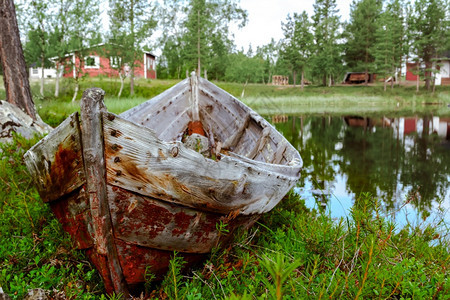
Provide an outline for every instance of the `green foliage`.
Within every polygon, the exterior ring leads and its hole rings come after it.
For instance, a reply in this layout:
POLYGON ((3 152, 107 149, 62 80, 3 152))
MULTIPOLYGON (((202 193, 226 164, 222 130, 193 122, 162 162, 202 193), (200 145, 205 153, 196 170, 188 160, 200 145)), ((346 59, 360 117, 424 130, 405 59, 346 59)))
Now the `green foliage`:
MULTIPOLYGON (((405 30, 404 9, 400 0, 392 0, 386 7, 378 19, 380 23, 377 28, 375 36, 376 40, 376 47, 372 53, 373 53, 375 60, 374 62, 379 75, 383 75, 385 79, 389 77, 396 78, 396 74, 401 68, 402 58, 405 53, 404 48, 405 30)), ((386 91, 386 82, 384 79, 384 88, 386 91)), ((391 87, 393 87, 393 80, 391 80, 391 87)))
POLYGON ((291 274, 295 269, 301 265, 301 261, 296 261, 289 263, 284 255, 278 252, 275 257, 276 258, 271 259, 266 256, 259 260, 261 264, 267 271, 270 275, 274 284, 272 286, 268 280, 264 280, 265 284, 269 289, 274 299, 281 300, 283 297, 283 289, 287 280, 291 274))
MULTIPOLYGON (((282 23, 282 26, 284 34, 284 39, 281 46, 281 57, 289 63, 290 67, 295 75, 298 70, 303 75, 307 65, 313 52, 313 35, 311 31, 311 24, 307 14, 304 10, 302 14, 293 13, 295 14, 291 17, 289 14, 285 23, 282 23)), ((294 86, 296 83, 296 79, 294 75, 294 86)))
POLYGON ((169 269, 167 274, 162 284, 165 294, 171 299, 177 300, 185 298, 181 295, 182 277, 181 270, 184 263, 183 258, 177 255, 175 251, 173 256, 169 263, 169 269))
MULTIPOLYGON (((371 72, 375 70, 373 63, 375 59, 373 53, 377 42, 376 33, 378 25, 378 20, 381 14, 382 2, 375 0, 354 0, 351 5, 350 22, 346 27, 347 40, 346 49, 346 61, 350 69, 349 71, 358 71, 371 72)), ((391 31, 393 28, 389 28, 391 31)))
POLYGON ((172 0, 163 2, 159 10, 160 23, 165 29, 159 42, 163 49, 161 60, 163 64, 160 68, 163 72, 163 78, 184 78, 186 71, 190 72, 196 69, 203 75, 202 70, 206 69, 210 77, 223 79, 228 59, 232 49, 232 43, 230 39, 229 28, 232 23, 236 24, 240 27, 246 24, 247 12, 239 7, 239 1, 218 1, 200 0, 180 1, 172 0))
POLYGON ((411 8, 410 14, 408 19, 409 31, 409 37, 412 43, 412 51, 425 65, 425 73, 426 87, 429 91, 431 87, 431 82, 435 69, 432 65, 433 58, 438 58, 442 51, 446 51, 448 46, 449 34, 449 26, 450 26, 448 13, 449 9, 449 5, 448 1, 436 0, 420 0, 414 2, 414 9, 411 8))
MULTIPOLYGON (((383 218, 380 203, 366 193, 356 200, 348 219, 333 220, 325 213, 306 208, 303 200, 291 192, 273 211, 263 216, 258 224, 248 232, 242 231, 234 233, 235 239, 230 248, 215 251, 203 267, 185 275, 181 272, 184 263, 181 255, 174 254, 166 277, 160 285, 153 283, 149 272, 148 284, 158 289, 162 298, 179 299, 249 299, 251 294, 258 299, 351 298, 393 298, 444 299, 450 290, 448 263, 450 242, 439 235, 435 228, 428 226, 414 227, 409 225, 401 230, 383 218)), ((97 273, 81 254, 74 250, 69 239, 46 205, 42 203, 32 185, 22 159, 23 153, 35 142, 16 137, 14 143, 1 145, 0 162, 0 187, 2 191, 0 202, 0 286, 16 299, 20 299, 30 288, 44 288, 69 298, 91 299, 103 293, 97 273)), ((119 299, 120 295, 107 296, 101 295, 101 299, 119 299)), ((220 230, 225 233, 227 228, 218 224, 220 230)))
POLYGON ((250 57, 246 55, 242 52, 238 52, 240 53, 230 55, 230 63, 226 70, 225 77, 226 80, 232 82, 246 83, 251 82, 262 82, 263 78, 264 67, 263 63, 265 62, 258 56, 250 57))
POLYGON ((339 31, 341 26, 335 0, 316 0, 314 7, 313 23, 315 48, 312 60, 312 74, 316 80, 324 85, 331 86, 341 71, 342 66, 341 51, 341 46, 338 42, 340 35, 339 31))
POLYGON ((48 206, 42 202, 33 186, 23 160, 23 155, 39 138, 28 140, 16 135, 12 144, 0 144, 0 204, 0 276, 0 287, 14 299, 22 299, 30 288, 41 288, 51 291, 57 289, 69 298, 78 297, 85 299, 93 298, 93 293, 96 293, 103 288, 96 272, 83 256, 75 250, 68 236, 64 233, 60 224, 53 216, 48 206))

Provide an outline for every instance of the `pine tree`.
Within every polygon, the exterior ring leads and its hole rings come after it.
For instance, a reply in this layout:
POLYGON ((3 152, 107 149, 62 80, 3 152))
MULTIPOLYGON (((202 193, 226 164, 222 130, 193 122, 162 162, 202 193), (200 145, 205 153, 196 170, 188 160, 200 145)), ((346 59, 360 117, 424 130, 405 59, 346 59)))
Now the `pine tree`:
POLYGON ((201 74, 202 68, 210 69, 212 76, 217 78, 223 75, 227 66, 228 56, 232 49, 232 42, 229 28, 232 23, 236 24, 240 27, 245 25, 247 18, 246 11, 240 8, 238 0, 192 0, 188 1, 172 0, 165 0, 160 8, 160 25, 168 28, 163 34, 159 44, 164 46, 162 55, 167 63, 167 68, 172 77, 175 75, 179 76, 185 71, 196 69, 198 74, 201 74))
POLYGON ((367 85, 368 79, 368 73, 376 68, 373 63, 375 59, 373 53, 376 42, 376 32, 379 18, 381 11, 381 0, 354 0, 351 6, 350 22, 346 27, 347 40, 345 57, 348 67, 353 71, 365 71, 365 82, 367 85))
POLYGON ((404 48, 405 28, 402 3, 398 0, 392 0, 386 7, 384 12, 380 15, 376 35, 376 44, 373 52, 377 73, 384 76, 384 90, 386 90, 386 78, 391 76, 391 88, 393 87, 393 83, 397 73, 401 68, 402 58, 404 54, 404 48))
POLYGON ((284 39, 281 46, 281 54, 287 62, 289 62, 293 75, 294 87, 296 83, 296 77, 297 71, 301 71, 301 85, 302 91, 304 86, 304 72, 312 53, 313 41, 313 36, 311 32, 311 24, 307 14, 304 10, 302 14, 293 13, 295 14, 291 17, 289 14, 285 23, 282 23, 282 27, 284 34, 284 39))
POLYGON ((431 89, 431 81, 433 78, 433 73, 435 70, 433 67, 433 59, 438 57, 439 52, 443 50, 444 47, 449 45, 447 41, 449 29, 449 22, 448 17, 449 5, 448 1, 442 0, 416 0, 414 3, 414 12, 410 15, 409 24, 410 34, 412 38, 412 46, 413 52, 421 62, 425 63, 425 85, 428 91, 431 89))
POLYGON ((341 55, 341 45, 337 43, 340 36, 339 29, 341 25, 336 7, 336 0, 316 0, 314 7, 314 16, 312 17, 313 21, 315 49, 312 59, 312 73, 316 78, 321 78, 323 85, 331 86, 342 66, 341 55))
POLYGON ((1 30, 0 39, 0 60, 3 72, 3 78, 7 101, 17 106, 30 116, 35 120, 37 119, 37 113, 32 99, 21 42, 20 40, 19 29, 17 22, 14 4, 12 0, 0 0, 0 26, 1 30))

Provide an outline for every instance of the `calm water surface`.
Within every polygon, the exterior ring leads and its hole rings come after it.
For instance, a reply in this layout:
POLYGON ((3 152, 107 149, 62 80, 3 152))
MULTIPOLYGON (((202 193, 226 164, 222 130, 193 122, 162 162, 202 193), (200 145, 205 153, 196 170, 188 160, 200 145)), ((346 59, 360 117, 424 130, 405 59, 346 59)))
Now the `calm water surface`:
POLYGON ((363 193, 368 193, 380 200, 385 216, 393 220, 401 227, 407 224, 419 225, 423 223, 435 223, 444 219, 448 226, 450 219, 450 118, 419 116, 389 118, 385 116, 371 118, 356 116, 282 116, 267 117, 274 125, 299 151, 304 162, 302 176, 296 188, 297 192, 305 199, 308 206, 326 209, 332 217, 347 217, 350 213, 350 209, 363 193))

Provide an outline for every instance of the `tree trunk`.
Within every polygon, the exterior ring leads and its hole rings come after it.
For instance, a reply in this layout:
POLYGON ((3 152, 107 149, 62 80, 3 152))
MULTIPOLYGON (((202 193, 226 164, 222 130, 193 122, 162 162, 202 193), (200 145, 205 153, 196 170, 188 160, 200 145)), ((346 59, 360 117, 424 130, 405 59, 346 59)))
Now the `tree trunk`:
POLYGON ((121 93, 122 93, 124 85, 124 79, 125 75, 121 73, 119 73, 120 81, 121 82, 120 89, 117 96, 119 98, 121 97, 121 93))
POLYGON ((293 84, 295 88, 296 85, 296 75, 297 73, 294 69, 293 74, 293 84))
POLYGON ((0 39, 0 57, 3 70, 3 78, 7 101, 17 106, 25 112, 36 121, 36 110, 32 99, 23 51, 20 39, 14 4, 12 0, 0 0, 0 26, 1 30, 0 39))
POLYGON ((368 70, 366 67, 365 72, 365 86, 368 86, 368 70))
POLYGON ((200 76, 201 74, 201 60, 200 55, 201 57, 200 32, 200 11, 198 11, 197 14, 197 24, 198 28, 197 33, 197 75, 200 76))
POLYGON ((45 62, 45 58, 42 54, 41 59, 41 70, 40 87, 40 94, 43 98, 44 96, 44 84, 45 76, 44 72, 45 62))
POLYGON ((75 85, 74 94, 72 100, 72 102, 75 102, 76 100, 79 89, 79 82, 77 77, 75 85))
POLYGON ((241 99, 243 99, 245 95, 245 89, 248 83, 248 79, 247 79, 243 87, 243 89, 241 95, 241 99))
POLYGON ((418 61, 417 63, 417 73, 416 86, 416 90, 417 94, 419 92, 419 88, 420 74, 420 65, 418 61))
POLYGON ((302 68, 301 77, 301 89, 303 92, 304 86, 304 71, 302 68))
POLYGON ((55 91, 54 95, 56 98, 59 97, 59 85, 60 75, 59 77, 60 73, 60 66, 57 62, 56 65, 57 72, 56 70, 55 87, 55 91))
POLYGON ((134 67, 131 68, 130 77, 130 95, 134 95, 134 67))
POLYGON ((432 72, 430 70, 432 64, 431 63, 429 60, 426 60, 425 63, 425 86, 428 91, 431 89, 431 80, 432 72))
POLYGON ((384 84, 384 91, 385 93, 387 89, 386 76, 385 75, 383 82, 384 80, 383 86, 384 84))

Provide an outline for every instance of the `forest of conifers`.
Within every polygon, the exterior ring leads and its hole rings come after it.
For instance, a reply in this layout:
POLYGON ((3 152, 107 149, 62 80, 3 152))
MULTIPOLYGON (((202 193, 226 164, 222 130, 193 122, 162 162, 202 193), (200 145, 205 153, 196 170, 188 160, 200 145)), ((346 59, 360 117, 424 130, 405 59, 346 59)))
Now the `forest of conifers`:
POLYGON ((419 72, 429 89, 439 61, 449 51, 449 4, 447 0, 355 0, 351 3, 349 21, 342 22, 335 0, 315 0, 313 14, 292 12, 279 22, 285 37, 254 49, 237 49, 230 28, 245 26, 248 20, 248 13, 240 7, 239 0, 170 0, 158 1, 136 0, 32 0, 16 0, 16 8, 27 64, 48 67, 63 57, 77 49, 81 58, 90 45, 103 43, 121 46, 112 48, 115 56, 121 56, 119 68, 126 64, 132 65, 137 51, 144 50, 160 53, 157 65, 158 78, 184 78, 186 73, 195 70, 211 79, 238 82, 250 82, 267 83, 273 74, 290 76, 290 83, 300 83, 302 77, 315 84, 332 85, 340 81, 345 72, 355 71, 379 74, 386 77, 396 76, 406 61, 417 62, 421 65, 419 72))

